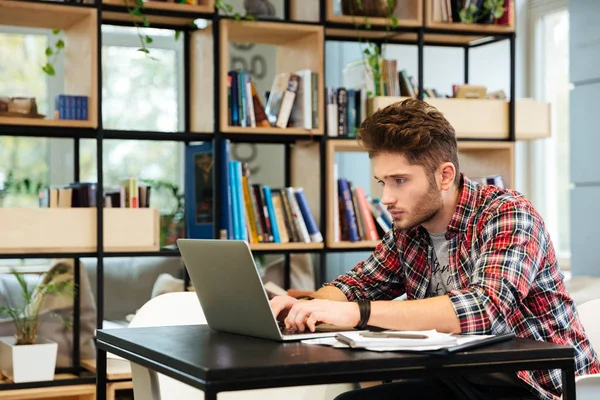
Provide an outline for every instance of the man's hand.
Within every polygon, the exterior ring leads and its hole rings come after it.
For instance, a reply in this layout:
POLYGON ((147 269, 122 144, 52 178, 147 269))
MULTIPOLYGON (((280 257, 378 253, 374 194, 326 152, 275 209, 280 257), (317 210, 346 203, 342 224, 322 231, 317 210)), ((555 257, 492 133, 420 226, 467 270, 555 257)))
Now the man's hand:
POLYGON ((317 323, 324 323, 344 327, 354 327, 360 322, 360 314, 358 304, 354 302, 345 302, 315 299, 310 301, 301 301, 294 299, 296 302, 292 304, 284 321, 287 329, 302 331, 308 329, 314 333, 317 323))
POLYGON ((301 301, 291 296, 284 295, 280 295, 282 296, 277 296, 273 297, 270 301, 271 308, 274 315, 278 320, 283 321, 294 304, 295 304, 301 301))

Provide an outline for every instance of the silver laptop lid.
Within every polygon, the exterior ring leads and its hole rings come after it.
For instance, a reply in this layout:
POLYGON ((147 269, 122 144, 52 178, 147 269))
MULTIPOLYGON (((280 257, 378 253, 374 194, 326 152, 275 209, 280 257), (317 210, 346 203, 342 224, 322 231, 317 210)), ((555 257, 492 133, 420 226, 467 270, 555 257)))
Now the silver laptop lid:
POLYGON ((177 244, 179 248, 191 281, 195 289, 208 324, 213 329, 219 331, 242 334, 275 340, 282 340, 281 335, 272 311, 257 268, 248 245, 245 241, 215 239, 178 239, 177 244))

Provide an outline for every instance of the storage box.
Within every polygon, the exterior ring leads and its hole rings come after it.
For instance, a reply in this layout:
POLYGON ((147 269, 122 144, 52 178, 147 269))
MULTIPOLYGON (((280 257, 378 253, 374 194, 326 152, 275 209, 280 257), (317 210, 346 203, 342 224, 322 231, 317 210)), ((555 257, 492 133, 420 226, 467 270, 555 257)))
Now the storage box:
MULTIPOLYGON (((458 138, 469 139, 509 139, 509 102, 504 100, 487 99, 431 98, 424 100, 443 113, 454 128, 458 138)), ((529 140, 550 137, 551 133, 550 112, 550 103, 536 101, 529 99, 518 99, 515 103, 515 134, 516 140, 529 140)), ((368 102, 369 113, 399 101, 407 99, 406 97, 375 97, 368 102)))
MULTIPOLYGON (((9 254, 15 253, 74 252, 91 252, 97 250, 97 208, 0 208, 0 253, 9 254)), ((103 212, 104 222, 104 251, 159 251, 159 210, 146 208, 133 209, 129 208, 104 208, 103 212)))

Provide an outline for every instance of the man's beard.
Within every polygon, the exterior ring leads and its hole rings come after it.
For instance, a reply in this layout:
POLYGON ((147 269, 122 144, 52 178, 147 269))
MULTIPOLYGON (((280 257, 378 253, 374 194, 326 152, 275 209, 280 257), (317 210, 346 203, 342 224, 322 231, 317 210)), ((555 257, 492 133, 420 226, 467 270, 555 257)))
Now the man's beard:
POLYGON ((417 226, 428 222, 435 218, 441 209, 443 204, 440 192, 434 184, 430 184, 428 192, 421 197, 417 202, 415 208, 404 213, 402 220, 394 219, 393 223, 396 230, 407 231, 417 226))

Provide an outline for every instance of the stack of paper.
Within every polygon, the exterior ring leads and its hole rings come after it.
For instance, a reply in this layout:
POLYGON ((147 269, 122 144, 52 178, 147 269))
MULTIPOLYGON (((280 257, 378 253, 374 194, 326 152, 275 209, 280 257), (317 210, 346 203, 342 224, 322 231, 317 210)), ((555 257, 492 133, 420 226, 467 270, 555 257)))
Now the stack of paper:
POLYGON ((401 348, 404 349, 408 348, 431 349, 436 349, 447 346, 452 346, 457 344, 457 338, 450 334, 437 332, 436 330, 430 330, 428 331, 394 331, 372 332, 349 332, 337 335, 335 340, 337 340, 353 348, 384 349, 388 350, 401 348))
POLYGON ((438 332, 434 330, 426 331, 404 331, 362 332, 354 331, 337 334, 335 338, 324 338, 304 340, 302 342, 306 344, 325 345, 341 348, 357 348, 375 351, 426 351, 437 350, 487 338, 488 336, 481 335, 471 336, 456 336, 451 334, 438 332))

